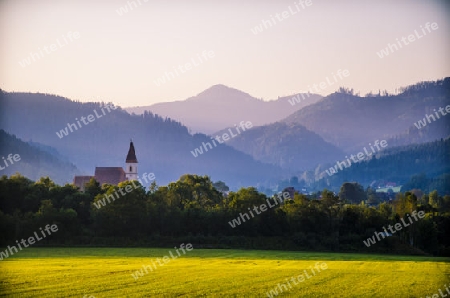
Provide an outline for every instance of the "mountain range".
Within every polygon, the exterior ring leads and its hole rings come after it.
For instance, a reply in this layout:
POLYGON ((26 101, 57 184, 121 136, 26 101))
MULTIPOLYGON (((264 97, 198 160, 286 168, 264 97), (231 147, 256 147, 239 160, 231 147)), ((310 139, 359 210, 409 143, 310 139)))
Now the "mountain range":
MULTIPOLYGON (((164 185, 187 173, 195 173, 201 175, 208 175, 214 180, 226 181, 230 186, 237 187, 255 185, 259 183, 268 183, 282 173, 280 168, 256 161, 250 156, 224 144, 213 148, 198 157, 193 157, 191 151, 212 139, 202 134, 190 135, 186 127, 171 119, 165 119, 147 112, 141 115, 131 115, 119 107, 112 109, 105 103, 80 103, 59 96, 31 93, 12 93, 0 92, 0 127, 10 134, 14 134, 24 142, 37 142, 54 149, 74 164, 84 175, 92 175, 96 166, 124 166, 130 139, 134 142, 139 163, 139 172, 155 173, 157 184, 164 185), (89 123, 89 115, 93 121, 89 123)), ((10 152, 12 148, 4 148, 5 152, 10 152)))
MULTIPOLYGON (((154 172, 158 185, 164 185, 187 173, 209 175, 213 181, 223 180, 233 189, 243 186, 263 186, 276 187, 277 181, 296 175, 320 178, 324 169, 351 154, 355 154, 376 140, 387 140, 389 150, 397 146, 423 143, 446 138, 450 135, 450 116, 443 116, 430 121, 430 115, 450 105, 450 78, 429 82, 421 82, 401 89, 400 94, 372 94, 362 97, 347 89, 341 89, 325 97, 313 94, 299 94, 266 102, 255 98, 244 92, 221 85, 216 85, 195 96, 179 102, 161 103, 150 106, 123 109, 108 103, 81 103, 59 96, 35 93, 14 93, 0 92, 0 128, 41 152, 54 156, 60 162, 74 165, 67 175, 52 175, 69 182, 70 175, 78 171, 91 176, 96 166, 123 166, 130 137, 135 144, 138 157, 140 174, 154 172), (213 140, 242 121, 253 123, 251 128, 243 131, 222 144, 213 140), (190 130, 203 132, 193 134, 190 130)), ((412 174, 399 169, 398 177, 412 174)), ((5 155, 13 149, 3 147, 5 155)), ((346 177, 356 181, 361 177, 346 177)))
MULTIPOLYGON (((293 123, 303 125, 310 130, 315 132, 334 145, 349 153, 354 150, 358 150, 372 141, 390 138, 404 134, 410 129, 415 130, 414 123, 424 118, 426 114, 430 114, 440 108, 450 104, 450 77, 434 82, 424 82, 403 88, 401 93, 397 95, 383 95, 362 97, 349 93, 333 93, 313 105, 308 106, 283 119, 282 122, 289 124, 293 123)), ((448 136, 449 130, 447 129, 450 117, 443 117, 436 125, 438 131, 434 135, 434 139, 448 136)))

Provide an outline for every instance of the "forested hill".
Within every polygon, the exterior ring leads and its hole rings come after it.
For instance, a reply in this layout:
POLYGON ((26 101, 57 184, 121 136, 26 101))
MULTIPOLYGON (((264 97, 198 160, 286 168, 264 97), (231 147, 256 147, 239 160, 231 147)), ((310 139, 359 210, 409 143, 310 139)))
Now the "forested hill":
MULTIPOLYGON (((446 116, 441 119, 436 119, 439 121, 433 121, 427 122, 426 126, 420 125, 420 129, 413 125, 403 132, 395 136, 388 139, 388 143, 392 146, 399 146, 413 144, 417 144, 429 142, 450 136, 450 116, 446 116)), ((433 114, 430 110, 429 114, 433 114)), ((422 124, 424 119, 417 119, 422 120, 422 124)), ((448 104, 450 105, 450 100, 448 104)))
POLYGON ((53 177, 56 183, 62 184, 73 179, 73 176, 81 172, 73 164, 59 159, 54 155, 37 148, 5 132, 4 130, 0 129, 0 156, 5 157, 6 163, 2 158, 0 164, 0 176, 6 175, 9 176, 17 172, 33 180, 37 180, 42 177, 48 176, 53 177), (15 161, 12 157, 12 162, 7 159, 9 155, 15 156, 17 154, 15 161))
MULTIPOLYGON (((440 108, 444 108, 450 104, 450 77, 442 80, 423 82, 400 89, 402 92, 396 95, 384 94, 368 94, 362 97, 354 93, 354 91, 343 88, 337 92, 326 97, 314 104, 305 107, 283 120, 286 124, 297 123, 318 134, 326 141, 331 143, 347 152, 358 150, 374 140, 388 139, 403 134, 418 121, 423 119, 426 114, 432 114, 440 108)), ((439 138, 445 138, 450 134, 445 128, 450 120, 450 114, 437 119, 433 125, 434 129, 433 136, 439 138)), ((403 145, 408 143, 408 135, 405 140, 398 140, 396 144, 403 145)), ((427 141, 431 139, 415 137, 419 141, 427 141)))
POLYGON ((9 133, 13 133, 25 141, 33 141, 55 148, 77 166, 85 174, 92 175, 96 166, 124 166, 130 139, 133 139, 136 149, 139 173, 155 173, 157 184, 165 184, 187 173, 193 173, 210 176, 215 181, 219 180, 226 181, 230 187, 250 186, 262 182, 272 181, 282 171, 276 167, 256 162, 253 158, 226 145, 219 145, 196 157, 190 152, 212 139, 204 134, 190 135, 186 127, 175 121, 147 113, 140 115, 131 115, 119 107, 108 109, 105 103, 82 103, 52 95, 24 93, 9 93, 1 92, 0 97, 0 127, 9 133), (81 116, 86 118, 92 114, 91 122, 82 123, 81 116), (68 124, 78 125, 77 129, 67 130, 68 124), (60 131, 66 129, 67 135, 62 135, 60 131))
MULTIPOLYGON (((428 186, 432 189, 423 189, 423 191, 431 191, 435 189, 441 194, 450 194, 449 180, 446 187, 443 179, 449 179, 445 174, 450 172, 450 138, 423 144, 390 148, 380 152, 377 157, 367 161, 357 163, 353 163, 350 167, 340 170, 335 174, 331 176, 323 172, 323 178, 315 185, 319 188, 326 187, 336 190, 345 182, 350 181, 355 181, 365 186, 369 185, 374 181, 379 180, 383 180, 396 183, 400 185, 407 183, 414 175, 425 173, 427 177, 435 180, 435 186, 428 186)), ((335 165, 328 165, 330 167, 335 165)))
MULTIPOLYGON (((345 156, 344 152, 335 146, 325 141, 317 134, 307 129, 303 126, 299 124, 288 124, 281 122, 277 122, 272 124, 253 128, 230 140, 227 144, 241 151, 251 155, 256 159, 263 162, 273 164, 294 172, 297 171, 314 169, 318 164, 324 164, 345 156)), ((221 135, 225 130, 216 134, 221 135)))

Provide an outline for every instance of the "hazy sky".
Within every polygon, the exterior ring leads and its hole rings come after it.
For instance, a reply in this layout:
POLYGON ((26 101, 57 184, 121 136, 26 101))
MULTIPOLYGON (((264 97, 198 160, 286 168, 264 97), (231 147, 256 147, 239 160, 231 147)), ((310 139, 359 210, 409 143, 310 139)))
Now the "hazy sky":
POLYGON ((0 4, 0 36, 2 43, 0 50, 0 88, 9 91, 51 93, 82 101, 110 101, 123 106, 147 105, 163 101, 181 100, 195 95, 214 84, 223 84, 247 92, 256 97, 266 100, 308 90, 308 86, 333 79, 332 73, 347 69, 350 75, 317 92, 324 95, 334 92, 340 86, 350 87, 362 93, 384 89, 391 90, 423 80, 434 80, 450 75, 450 1, 407 0, 350 1, 313 0, 302 8, 298 1, 284 0, 181 1, 143 0, 78 1, 74 0, 2 0, 0 4), (397 43, 396 38, 403 45, 382 59, 376 54, 390 43, 397 43), (276 23, 261 32, 255 35, 251 29, 261 24, 262 20, 271 21, 271 15, 276 23), (416 29, 419 37, 405 45, 399 39, 414 33, 416 29), (426 22, 437 23, 438 29, 423 34, 426 22), (170 71, 175 77, 163 83, 154 83, 170 71), (120 14, 116 11, 127 5, 129 10, 120 14), (173 67, 183 66, 177 76, 173 67), (200 60, 203 52, 207 58, 200 60))

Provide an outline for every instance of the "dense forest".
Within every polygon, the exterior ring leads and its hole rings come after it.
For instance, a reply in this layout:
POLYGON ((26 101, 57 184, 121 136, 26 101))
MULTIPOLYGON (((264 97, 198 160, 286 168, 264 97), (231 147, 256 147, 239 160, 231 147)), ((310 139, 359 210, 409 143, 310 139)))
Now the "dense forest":
POLYGON ((213 183, 208 176, 184 175, 177 181, 161 187, 153 183, 147 189, 137 181, 128 181, 115 185, 100 185, 93 179, 87 184, 84 193, 69 183, 61 187, 48 178, 42 178, 36 183, 20 175, 0 177, 0 246, 14 245, 16 241, 30 236, 40 227, 50 224, 57 224, 59 231, 41 241, 37 245, 136 246, 168 246, 183 242, 192 243, 195 247, 340 251, 378 252, 417 254, 450 255, 450 196, 441 196, 435 191, 417 197, 417 191, 407 191, 396 195, 395 199, 382 202, 370 207, 368 202, 374 194, 372 189, 365 190, 358 183, 343 183, 338 195, 325 189, 319 194, 312 196, 297 194, 284 200, 270 198, 253 188, 242 188, 235 192, 229 192, 227 186, 222 182, 213 183), (385 227, 398 223, 416 212, 424 212, 424 218, 369 247, 363 242, 385 227), (267 203, 269 207, 264 210, 262 206, 267 203), (233 219, 241 219, 238 224, 233 219))

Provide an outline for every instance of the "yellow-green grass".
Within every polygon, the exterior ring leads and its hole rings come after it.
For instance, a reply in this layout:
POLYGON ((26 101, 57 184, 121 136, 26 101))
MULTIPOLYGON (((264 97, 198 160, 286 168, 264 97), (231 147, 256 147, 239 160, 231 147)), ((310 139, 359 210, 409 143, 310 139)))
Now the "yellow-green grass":
POLYGON ((450 258, 417 257, 331 253, 194 249, 194 250, 155 269, 135 280, 131 274, 155 260, 175 251, 174 249, 154 248, 27 248, 0 262, 0 296, 17 297, 157 297, 267 297, 266 292, 274 288, 280 283, 287 283, 286 278, 296 277, 305 272, 312 276, 309 266, 325 261, 329 268, 296 285, 291 282, 292 289, 284 290, 278 297, 424 297, 435 293, 450 281, 450 258))

